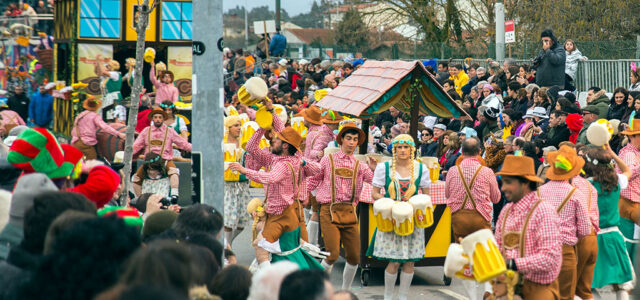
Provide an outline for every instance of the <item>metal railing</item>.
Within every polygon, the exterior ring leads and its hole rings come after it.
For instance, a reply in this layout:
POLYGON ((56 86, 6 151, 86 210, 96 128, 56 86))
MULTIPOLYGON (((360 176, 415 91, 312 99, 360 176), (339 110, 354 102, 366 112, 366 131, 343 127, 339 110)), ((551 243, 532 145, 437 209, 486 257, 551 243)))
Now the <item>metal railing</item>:
POLYGON ((7 17, 6 16, 0 17, 0 34, 15 36, 13 35, 22 35, 34 38, 38 37, 38 32, 44 32, 51 36, 53 30, 54 22, 54 18, 53 14, 39 14, 41 15, 31 16, 7 17), (27 26, 14 26, 17 24, 27 26))

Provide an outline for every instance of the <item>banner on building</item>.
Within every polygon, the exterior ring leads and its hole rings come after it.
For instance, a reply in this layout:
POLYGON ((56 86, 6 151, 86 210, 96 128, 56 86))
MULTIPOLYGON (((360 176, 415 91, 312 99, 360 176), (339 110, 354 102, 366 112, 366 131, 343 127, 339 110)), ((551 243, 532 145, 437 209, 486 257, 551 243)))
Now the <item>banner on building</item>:
POLYGON ((174 83, 179 91, 181 101, 191 101, 192 97, 191 90, 192 68, 192 47, 168 47, 168 52, 167 56, 168 64, 168 69, 174 73, 174 83))
POLYGON ((78 81, 86 83, 89 85, 86 89, 87 93, 101 97, 102 93, 101 86, 101 80, 95 73, 95 66, 96 58, 98 54, 102 55, 103 60, 113 57, 113 46, 105 44, 78 44, 78 81))

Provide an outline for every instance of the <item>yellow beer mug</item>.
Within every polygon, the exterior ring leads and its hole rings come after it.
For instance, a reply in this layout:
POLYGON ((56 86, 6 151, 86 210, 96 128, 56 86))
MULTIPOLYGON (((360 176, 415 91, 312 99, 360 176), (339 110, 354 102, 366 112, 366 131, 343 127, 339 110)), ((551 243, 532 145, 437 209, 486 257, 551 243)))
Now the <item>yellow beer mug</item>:
POLYGON ((304 118, 302 117, 293 117, 291 120, 291 127, 297 132, 304 138, 306 138, 307 133, 307 129, 305 125, 304 124, 304 118))
POLYGON ((224 165, 225 169, 224 174, 224 181, 239 181, 239 173, 236 172, 228 168, 230 163, 238 161, 237 157, 236 144, 224 144, 223 148, 224 152, 224 165))
POLYGON ((475 280, 469 264, 470 262, 469 257, 465 254, 461 245, 456 243, 452 243, 449 247, 445 260, 444 265, 444 270, 445 276, 450 277, 450 278, 455 276, 462 279, 471 280, 475 280))
POLYGON ((252 77, 247 80, 244 85, 239 88, 237 92, 238 100, 245 105, 250 106, 256 104, 265 99, 268 93, 268 88, 265 81, 259 77, 252 77))
POLYGON ((246 148, 246 145, 255 132, 259 129, 259 127, 257 123, 253 121, 248 121, 242 125, 241 132, 243 133, 241 134, 240 143, 242 148, 246 148))
MULTIPOLYGON (((264 128, 265 130, 269 130, 273 129, 272 125, 273 119, 272 114, 268 111, 267 111, 265 106, 262 106, 256 113, 255 120, 261 128, 264 128)), ((281 120, 284 125, 288 118, 286 114, 286 110, 283 105, 275 104, 273 106, 274 111, 278 116, 281 120)))
POLYGON ((429 227, 434 224, 433 213, 433 207, 431 199, 429 195, 422 194, 418 194, 410 198, 409 203, 413 206, 414 212, 414 220, 415 226, 421 228, 425 228, 429 227))
POLYGON ((239 114, 240 119, 241 123, 241 125, 243 125, 250 121, 250 120, 247 114, 245 113, 241 113, 243 114, 239 114))
POLYGON ((434 183, 438 181, 439 179, 440 171, 440 167, 439 163, 435 163, 429 170, 430 180, 431 178, 432 183, 434 183))
POLYGON ((407 202, 396 201, 392 208, 392 216, 394 225, 394 229, 395 233, 401 236, 406 236, 412 234, 414 230, 413 215, 413 206, 407 202))
POLYGON ((382 232, 391 232, 394 228, 392 220, 392 208, 396 202, 389 198, 382 198, 375 201, 373 207, 373 212, 378 230, 382 232))
POLYGON ((465 253, 470 259, 470 264, 475 280, 482 283, 492 279, 506 272, 506 265, 503 257, 499 250, 494 236, 490 229, 482 229, 467 236, 462 240, 461 244, 465 253))

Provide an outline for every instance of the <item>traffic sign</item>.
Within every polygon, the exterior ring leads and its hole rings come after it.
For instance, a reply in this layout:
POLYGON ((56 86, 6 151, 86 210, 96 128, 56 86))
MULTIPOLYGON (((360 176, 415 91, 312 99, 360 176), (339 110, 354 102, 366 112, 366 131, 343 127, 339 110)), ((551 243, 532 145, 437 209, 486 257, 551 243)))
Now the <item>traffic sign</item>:
POLYGON ((515 43, 515 30, 514 21, 512 20, 507 20, 509 21, 505 21, 505 43, 515 43))

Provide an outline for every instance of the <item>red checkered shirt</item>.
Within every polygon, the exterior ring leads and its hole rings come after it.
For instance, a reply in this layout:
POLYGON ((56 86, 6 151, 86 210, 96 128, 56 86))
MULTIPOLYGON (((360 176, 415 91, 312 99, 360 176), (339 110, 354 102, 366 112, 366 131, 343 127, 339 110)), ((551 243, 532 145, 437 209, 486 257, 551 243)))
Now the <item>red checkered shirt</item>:
MULTIPOLYGON (((478 174, 474 185, 470 188, 475 202, 477 211, 488 221, 492 221, 492 203, 499 202, 501 195, 496 178, 496 176, 490 168, 481 166, 480 162, 475 158, 466 158, 459 164, 467 184, 471 184, 471 179, 478 168, 482 167, 482 169, 478 174)), ((445 196, 447 199, 447 204, 450 208, 452 213, 462 209, 463 200, 467 194, 458 171, 458 167, 452 167, 447 174, 445 186, 445 196)), ((465 205, 463 209, 475 210, 470 198, 465 205)))
POLYGON ((508 203, 502 210, 496 225, 495 235, 498 245, 506 259, 514 259, 519 273, 523 274, 526 279, 539 284, 549 284, 557 278, 562 264, 562 245, 558 228, 559 218, 554 208, 548 203, 540 203, 532 214, 524 237, 525 253, 520 258, 519 247, 510 250, 503 248, 503 232, 522 232, 525 220, 532 207, 539 199, 533 191, 515 203, 508 203), (507 211, 509 215, 505 218, 507 211))
MULTIPOLYGON (((331 203, 332 199, 331 176, 331 166, 329 156, 324 156, 320 162, 321 172, 308 180, 308 187, 311 191, 317 188, 316 197, 317 202, 321 204, 326 204, 331 203)), ((352 195, 352 179, 334 176, 336 197, 335 202, 350 202, 352 195)), ((358 167, 358 173, 356 179, 355 202, 358 202, 362 191, 364 182, 371 183, 373 176, 373 172, 366 163, 360 163, 358 167)), ((355 168, 356 158, 352 155, 347 155, 340 150, 333 154, 334 164, 335 169, 344 168, 353 170, 355 168)))
POLYGON ((581 194, 579 198, 582 203, 587 210, 588 216, 589 214, 591 224, 596 233, 600 230, 599 225, 599 213, 597 199, 598 199, 598 195, 597 191, 593 185, 589 181, 582 177, 578 175, 572 179, 572 185, 576 187, 581 194), (591 196, 589 199, 589 194, 591 196), (588 192, 591 191, 591 193, 588 192))
MULTIPOLYGON (((581 194, 576 190, 559 214, 560 218, 560 224, 559 228, 563 244, 573 246, 583 237, 591 234, 591 222, 584 202, 579 199, 581 194)), ((558 208, 573 187, 568 181, 550 181, 539 188, 540 196, 543 200, 550 204, 554 209, 558 208)))
MULTIPOLYGON (((297 189, 299 189, 298 194, 298 199, 305 204, 308 199, 306 184, 306 178, 313 176, 320 172, 319 163, 306 161, 303 163, 302 155, 298 153, 294 156, 279 156, 272 153, 259 147, 259 143, 265 130, 260 127, 254 134, 248 142, 246 148, 247 152, 251 155, 250 164, 250 168, 247 168, 247 178, 259 183, 266 184, 265 189, 267 205, 266 210, 267 214, 281 214, 287 206, 293 204, 295 194, 294 190, 292 174, 286 162, 291 163, 297 177, 301 165, 304 165, 297 189), (259 172, 259 168, 264 166, 268 172, 259 172)), ((275 117, 273 120, 273 127, 276 132, 282 131, 284 126, 279 118, 275 117)))
POLYGON ((313 125, 309 128, 307 136, 305 140, 305 146, 304 157, 309 160, 314 160, 312 161, 319 162, 323 156, 317 157, 321 154, 331 141, 335 140, 335 135, 329 127, 325 125, 313 125))
MULTIPOLYGON (((627 188, 621 191, 621 196, 632 201, 633 202, 640 203, 640 150, 634 146, 630 143, 620 150, 619 156, 631 170, 632 174, 629 180, 629 184, 627 188)), ((616 167, 618 173, 622 173, 619 167, 616 167)))

